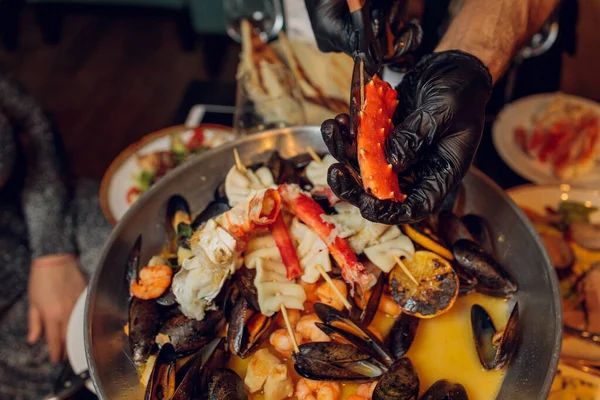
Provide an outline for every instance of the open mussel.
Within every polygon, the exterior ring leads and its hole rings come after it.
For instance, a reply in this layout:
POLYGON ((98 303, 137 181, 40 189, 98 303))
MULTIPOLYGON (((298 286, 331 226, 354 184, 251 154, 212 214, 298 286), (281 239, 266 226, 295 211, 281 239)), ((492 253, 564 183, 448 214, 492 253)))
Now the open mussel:
POLYGON ((397 360, 390 367, 387 372, 380 377, 372 396, 373 400, 407 400, 416 399, 418 395, 420 382, 417 374, 411 361, 408 358, 404 357, 397 360))
POLYGON ((386 281, 386 277, 385 274, 381 273, 378 278, 376 283, 367 293, 357 293, 358 299, 362 302, 361 307, 357 305, 355 299, 349 296, 349 301, 354 303, 355 305, 351 310, 351 317, 365 326, 369 326, 376 314, 382 297, 386 281))
POLYGON ((453 255, 452 253, 442 239, 435 234, 434 229, 426 222, 423 221, 415 224, 405 225, 402 228, 405 234, 416 244, 449 260, 453 260, 453 255))
POLYGON ((171 399, 175 393, 176 387, 176 354, 173 348, 170 344, 165 344, 159 351, 151 374, 147 385, 144 400, 156 400, 171 399))
POLYGON ((227 339, 230 352, 241 358, 245 358, 252 354, 258 345, 270 332, 273 323, 274 317, 268 317, 257 311, 253 310, 249 302, 241 295, 237 297, 230 314, 228 330, 227 331, 227 339))
POLYGON ((159 306, 152 300, 144 300, 132 297, 129 308, 129 341, 133 356, 133 361, 137 364, 144 363, 148 358, 155 344, 155 338, 159 325, 159 321, 157 317, 159 313, 159 306))
POLYGON ((163 344, 168 343, 172 345, 177 353, 188 353, 198 350, 212 339, 224 325, 225 321, 222 311, 214 310, 207 313, 204 319, 200 321, 194 319, 188 318, 182 314, 173 317, 166 321, 160 329, 159 334, 156 340, 158 344, 163 344))
POLYGON ((323 303, 314 303, 314 311, 323 323, 314 324, 329 336, 339 335, 357 347, 363 352, 372 356, 385 365, 391 365, 393 361, 392 357, 385 348, 384 344, 371 332, 359 322, 353 320, 346 312, 338 310, 331 306, 323 303))
POLYGON ((213 372, 209 379, 207 391, 208 397, 207 395, 208 400, 245 400, 249 397, 248 392, 241 378, 232 370, 222 368, 224 369, 219 369, 213 372))
POLYGON ((375 379, 381 376, 388 369, 380 361, 355 346, 351 344, 335 342, 312 342, 299 345, 299 352, 292 355, 295 365, 296 372, 303 377, 313 380, 342 380, 346 381, 375 379))
POLYGON ((463 223, 452 211, 444 210, 439 213, 438 218, 438 233, 445 242, 451 245, 460 239, 465 239, 474 240, 469 230, 463 223))
POLYGON ((191 211, 188 202, 181 195, 174 195, 167 202, 165 229, 170 240, 184 239, 188 239, 192 236, 191 219, 191 211))
POLYGON ((450 382, 446 380, 439 380, 430 386, 430 387, 423 395, 420 400, 468 400, 468 396, 466 390, 462 385, 450 382))
POLYGON ((416 334, 420 319, 416 317, 403 313, 396 320, 387 338, 388 349, 394 359, 402 358, 408 351, 416 335, 416 334))
POLYGON ((519 336, 519 308, 517 302, 512 311, 508 321, 504 329, 497 331, 489 315, 485 309, 479 305, 474 305, 471 310, 471 320, 475 344, 481 363, 486 370, 500 370, 509 363, 517 347, 519 336))
POLYGON ((472 275, 477 281, 477 291, 487 295, 495 297, 508 298, 512 296, 518 289, 517 285, 507 272, 493 257, 474 242, 466 239, 459 239, 453 246, 453 250, 457 266, 463 269, 466 275, 472 275))

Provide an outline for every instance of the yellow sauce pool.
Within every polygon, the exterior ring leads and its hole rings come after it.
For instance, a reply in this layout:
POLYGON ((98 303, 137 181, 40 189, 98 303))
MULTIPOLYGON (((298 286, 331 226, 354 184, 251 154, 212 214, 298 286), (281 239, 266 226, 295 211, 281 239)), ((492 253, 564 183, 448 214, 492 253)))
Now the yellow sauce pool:
MULTIPOLYGON (((488 400, 495 399, 506 371, 486 371, 482 368, 474 346, 470 318, 471 305, 479 304, 487 310, 497 328, 503 327, 508 320, 509 312, 506 301, 477 294, 458 298, 451 310, 436 318, 420 321, 415 340, 406 356, 410 358, 418 374, 420 381, 420 396, 438 379, 446 379, 463 385, 467 391, 470 400, 488 400)), ((228 365, 244 380, 250 357, 244 360, 232 356, 228 365)), ((373 323, 384 335, 388 333, 394 321, 394 319, 378 313, 373 323)), ((342 400, 355 393, 359 384, 353 383, 343 383, 342 400)), ((300 377, 295 373, 292 360, 287 360, 288 370, 295 383, 300 377)), ((251 399, 261 400, 265 397, 260 393, 251 394, 251 399)), ((270 347, 268 341, 263 347, 270 347)), ((272 350, 273 354, 280 356, 276 351, 272 350)))

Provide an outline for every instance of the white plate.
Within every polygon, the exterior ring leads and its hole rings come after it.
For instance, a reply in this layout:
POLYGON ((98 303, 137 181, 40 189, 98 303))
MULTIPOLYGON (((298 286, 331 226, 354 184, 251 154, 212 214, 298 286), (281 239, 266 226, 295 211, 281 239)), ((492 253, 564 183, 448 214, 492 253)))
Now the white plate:
MULTIPOLYGON (((517 205, 529 208, 540 213, 545 214, 544 208, 548 207, 556 208, 560 201, 573 201, 600 208, 600 190, 574 188, 567 184, 560 185, 523 185, 508 190, 507 193, 517 205)), ((600 363, 600 346, 591 343, 587 341, 578 339, 571 337, 566 337, 563 342, 561 357, 573 359, 581 359, 589 361, 595 364, 600 363)), ((591 215, 591 219, 593 223, 600 223, 600 212, 596 212, 591 215)))
MULTIPOLYGON (((525 97, 507 105, 500 113, 493 126, 492 132, 494 146, 503 160, 511 169, 524 178, 538 184, 554 184, 567 183, 581 187, 596 189, 600 187, 600 165, 596 164, 596 167, 584 175, 572 179, 564 180, 555 177, 549 164, 544 164, 525 154, 514 138, 515 127, 522 126, 529 130, 533 127, 532 116, 544 107, 559 94, 552 93, 550 94, 541 94, 525 97)), ((594 110, 600 116, 600 104, 583 98, 564 94, 560 94, 570 101, 582 104, 594 110)))
MULTIPOLYGON (((84 338, 84 331, 85 325, 84 318, 85 306, 87 294, 87 287, 77 301, 73 309, 68 322, 66 344, 67 354, 71 367, 76 374, 78 374, 88 369, 88 365, 86 360, 84 338)), ((86 382, 86 388, 95 394, 95 388, 90 378, 86 382)))
MULTIPOLYGON (((161 130, 148 135, 124 150, 115 158, 107 170, 102 180, 100 192, 100 199, 103 212, 109 221, 114 224, 123 216, 130 206, 125 199, 127 193, 134 183, 133 176, 140 171, 135 159, 135 154, 145 154, 156 151, 168 151, 171 147, 171 135, 179 133, 182 139, 187 142, 193 136, 193 130, 186 128, 183 124, 161 130)), ((230 128, 214 124, 200 124, 204 127, 205 141, 212 147, 234 140, 235 136, 230 128)))

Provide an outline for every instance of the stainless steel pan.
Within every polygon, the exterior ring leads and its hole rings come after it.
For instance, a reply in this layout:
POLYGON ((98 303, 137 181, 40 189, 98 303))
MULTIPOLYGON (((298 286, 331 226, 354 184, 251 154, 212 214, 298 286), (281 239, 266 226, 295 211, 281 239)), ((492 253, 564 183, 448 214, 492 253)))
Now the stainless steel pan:
MULTIPOLYGON (((300 127, 291 129, 275 130, 251 136, 200 155, 166 176, 137 201, 119 222, 106 243, 98 268, 91 282, 86 307, 86 352, 91 376, 101 399, 143 399, 143 394, 134 365, 131 361, 128 341, 122 329, 128 318, 128 289, 124 281, 124 271, 128 253, 139 234, 143 234, 142 261, 147 260, 160 249, 165 240, 163 229, 165 203, 173 194, 181 194, 187 199, 194 212, 201 211, 213 198, 215 190, 234 162, 232 148, 237 148, 245 165, 266 160, 271 151, 276 149, 286 158, 305 152, 308 145, 319 151, 326 151, 318 127, 300 127)), ((492 228, 497 256, 518 283, 520 289, 514 300, 519 301, 522 321, 522 339, 515 358, 510 365, 499 394, 498 399, 545 399, 549 391, 559 358, 562 333, 562 313, 557 281, 552 266, 540 240, 522 212, 493 182, 479 171, 472 169, 463 181, 457 206, 459 212, 474 212, 486 218, 492 228)))

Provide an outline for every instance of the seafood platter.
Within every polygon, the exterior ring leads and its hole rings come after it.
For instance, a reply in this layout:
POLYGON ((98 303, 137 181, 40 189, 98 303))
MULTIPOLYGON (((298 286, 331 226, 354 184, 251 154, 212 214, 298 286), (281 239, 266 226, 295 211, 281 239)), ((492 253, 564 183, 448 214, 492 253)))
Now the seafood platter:
POLYGON ((334 160, 326 152, 318 126, 267 131, 206 152, 165 176, 134 204, 111 234, 90 287, 86 308, 86 354, 97 392, 102 399, 352 399, 545 399, 549 393, 560 353, 562 315, 556 276, 542 243, 522 212, 499 188, 477 170, 471 170, 461 184, 452 203, 436 215, 417 224, 396 226, 378 224, 362 218, 357 208, 336 198, 327 184, 327 168, 334 160))

